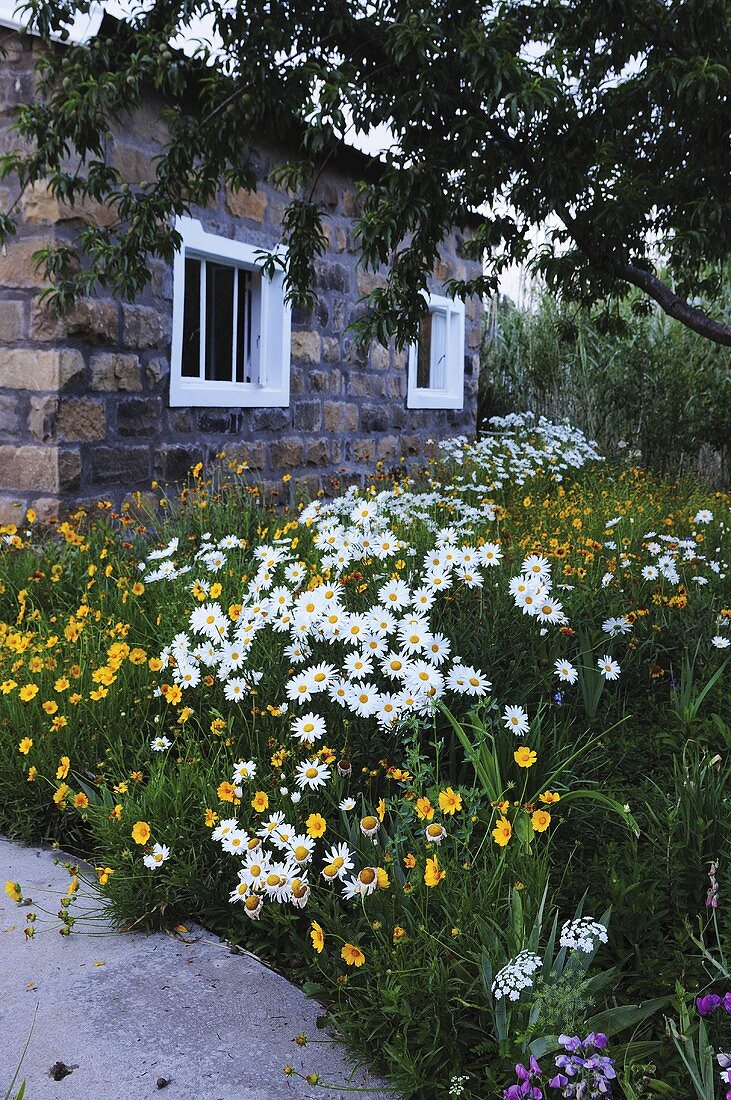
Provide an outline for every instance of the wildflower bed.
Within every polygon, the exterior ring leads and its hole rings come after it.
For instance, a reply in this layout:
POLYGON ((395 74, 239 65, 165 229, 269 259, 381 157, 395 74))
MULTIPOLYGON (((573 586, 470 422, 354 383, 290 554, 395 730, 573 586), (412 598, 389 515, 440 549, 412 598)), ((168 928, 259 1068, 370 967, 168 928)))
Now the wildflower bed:
MULTIPOLYGON (((52 838, 94 860, 100 884, 119 919, 145 927, 193 916, 301 978, 352 1042, 381 1059, 402 1096, 690 1095, 694 1072, 709 1098, 724 1084, 708 1067, 709 1052, 729 1051, 721 1014, 689 1017, 693 995, 724 994, 729 923, 721 904, 729 848, 727 755, 731 718, 723 681, 731 639, 726 497, 695 486, 661 483, 633 468, 611 470, 580 432, 523 415, 498 419, 486 439, 445 442, 419 482, 375 473, 371 485, 276 514, 231 470, 205 481, 198 467, 164 522, 101 510, 46 529, 29 516, 19 529, 5 528, 0 599, 0 828, 27 839, 52 838), (667 1027, 677 1055, 657 1059, 667 1027)), ((73 927, 73 905, 65 898, 60 931, 73 927)))

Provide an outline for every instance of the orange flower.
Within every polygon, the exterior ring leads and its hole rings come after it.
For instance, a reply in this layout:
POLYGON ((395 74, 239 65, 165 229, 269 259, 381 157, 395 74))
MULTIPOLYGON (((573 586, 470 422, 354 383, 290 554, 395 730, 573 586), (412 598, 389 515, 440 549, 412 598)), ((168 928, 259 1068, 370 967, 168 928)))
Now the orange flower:
POLYGON ((233 802, 236 796, 234 786, 228 781, 222 781, 217 790, 217 795, 220 800, 226 802, 233 802))

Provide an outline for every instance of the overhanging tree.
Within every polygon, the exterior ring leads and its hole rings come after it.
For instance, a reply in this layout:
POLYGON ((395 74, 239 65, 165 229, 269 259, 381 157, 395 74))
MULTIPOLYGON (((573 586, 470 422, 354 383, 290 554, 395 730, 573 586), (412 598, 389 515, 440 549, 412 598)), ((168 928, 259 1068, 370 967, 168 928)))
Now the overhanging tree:
MULTIPOLYGON (((511 263, 530 263, 555 290, 586 304, 638 287, 668 314, 714 342, 731 346, 731 324, 711 302, 731 244, 731 0, 433 0, 156 0, 127 23, 105 20, 98 36, 86 45, 52 49, 41 63, 46 87, 42 101, 22 108, 18 128, 32 152, 5 157, 2 171, 17 174, 22 187, 43 178, 64 201, 93 200, 113 204, 119 217, 115 227, 83 229, 76 245, 58 247, 43 257, 56 305, 62 309, 101 284, 131 299, 149 279, 148 255, 170 257, 177 243, 172 217, 214 198, 222 176, 235 189, 257 186, 249 151, 264 134, 297 134, 302 152, 277 174, 292 196, 284 220, 290 295, 306 299, 314 258, 324 250, 323 215, 316 202, 316 180, 342 138, 387 123, 394 143, 363 185, 363 212, 357 224, 357 242, 366 266, 388 265, 387 285, 374 291, 357 329, 364 339, 413 338, 423 305, 422 291, 446 230, 474 223, 475 209, 485 214, 469 246, 486 260, 482 278, 451 283, 451 294, 494 293, 500 274, 511 263), (126 188, 105 159, 110 121, 140 105, 153 87, 166 99, 169 137, 153 180, 138 188, 126 188), (172 40, 202 16, 214 31, 193 57, 170 47, 172 40), (67 167, 72 148, 82 157, 83 171, 67 167), (548 226, 545 243, 535 245, 534 225, 548 226)), ((40 35, 63 31, 64 21, 89 5, 65 0, 30 0, 26 10, 40 35)), ((13 210, 0 216, 0 236, 14 232, 13 210)))

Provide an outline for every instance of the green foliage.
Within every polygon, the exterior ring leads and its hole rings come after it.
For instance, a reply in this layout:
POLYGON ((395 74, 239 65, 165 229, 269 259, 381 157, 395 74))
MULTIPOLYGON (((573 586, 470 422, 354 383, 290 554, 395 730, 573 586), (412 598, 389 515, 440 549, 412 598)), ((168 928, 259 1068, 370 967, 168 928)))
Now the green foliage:
MULTIPOLYGON (((60 309, 100 285, 134 297, 149 279, 149 254, 167 257, 178 243, 171 218, 214 199, 222 176, 233 188, 255 188, 252 148, 267 132, 292 140, 297 153, 279 176, 297 188, 285 218, 289 294, 305 298, 323 233, 317 189, 319 175, 346 136, 386 125, 394 139, 384 159, 363 169, 363 210, 355 229, 365 266, 389 265, 389 279, 369 297, 370 310, 353 326, 363 339, 413 339, 423 310, 422 295, 445 233, 455 228, 473 257, 485 256, 485 275, 448 284, 453 295, 494 292, 506 266, 527 261, 555 287, 583 304, 636 285, 672 316, 716 342, 731 344, 731 329, 722 307, 693 305, 698 296, 714 297, 718 282, 714 265, 727 261, 729 250, 729 125, 726 107, 731 81, 728 40, 729 0, 681 0, 665 5, 649 0, 588 5, 583 0, 456 4, 451 0, 324 4, 176 0, 137 11, 126 23, 106 22, 88 45, 51 50, 41 61, 41 96, 20 113, 19 134, 30 150, 5 157, 3 173, 17 173, 22 186, 47 177, 51 193, 71 202, 87 199, 110 203, 119 218, 115 229, 87 226, 75 241, 41 253, 39 259, 55 283, 53 300, 60 309), (154 179, 129 188, 104 156, 113 121, 145 104, 152 94, 164 98, 169 140, 156 162, 154 179), (190 56, 170 48, 196 17, 206 20, 211 36, 190 56), (547 242, 532 247, 526 226, 548 225, 547 242), (667 281, 654 274, 658 245, 666 255, 667 281), (67 167, 68 149, 77 149, 84 171, 67 167)), ((26 0, 31 24, 44 38, 58 31, 80 6, 67 0, 26 0)), ((0 218, 0 238, 15 231, 12 212, 0 218)))
MULTIPOLYGON (((480 377, 478 423, 484 423, 490 416, 526 408, 549 417, 567 417, 600 443, 600 450, 609 457, 634 461, 667 473, 700 466, 713 481, 726 481, 731 467, 728 426, 731 415, 731 351, 709 343, 655 309, 648 309, 636 292, 622 305, 606 300, 589 311, 544 290, 523 309, 506 299, 495 302, 488 326, 480 377)), ((731 290, 727 277, 722 288, 723 309, 728 313, 731 290)))

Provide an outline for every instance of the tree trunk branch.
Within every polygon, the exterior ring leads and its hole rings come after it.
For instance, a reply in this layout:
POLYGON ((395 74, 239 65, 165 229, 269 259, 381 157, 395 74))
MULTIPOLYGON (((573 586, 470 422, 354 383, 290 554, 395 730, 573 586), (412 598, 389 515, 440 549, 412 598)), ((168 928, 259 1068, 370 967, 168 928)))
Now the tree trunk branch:
POLYGON ((658 303, 664 312, 697 333, 715 343, 725 346, 731 346, 731 325, 714 320, 701 310, 676 294, 653 273, 628 262, 617 261, 613 266, 617 276, 636 286, 658 303))

